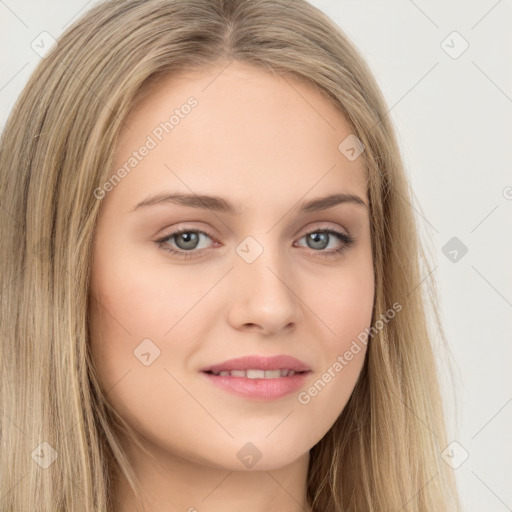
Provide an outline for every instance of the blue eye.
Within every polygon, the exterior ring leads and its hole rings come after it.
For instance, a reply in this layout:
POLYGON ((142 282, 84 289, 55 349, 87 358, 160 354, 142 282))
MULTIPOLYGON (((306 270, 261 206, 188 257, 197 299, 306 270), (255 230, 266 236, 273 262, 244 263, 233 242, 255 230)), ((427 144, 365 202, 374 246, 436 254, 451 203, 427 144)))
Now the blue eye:
POLYGON ((197 254, 192 254, 191 251, 196 251, 198 242, 200 241, 202 235, 208 238, 210 238, 205 232, 197 230, 187 229, 181 229, 170 234, 165 237, 158 240, 156 242, 162 249, 173 254, 186 258, 197 256, 197 254), (166 242, 171 239, 174 239, 174 245, 178 239, 182 245, 181 249, 178 245, 178 250, 171 248, 166 242))
MULTIPOLYGON (((200 256, 205 248, 197 248, 202 237, 211 238, 208 234, 202 231, 184 228, 186 229, 177 230, 155 242, 160 248, 179 257, 188 258, 200 256), (177 249, 172 248, 169 244, 169 240, 172 240, 177 249)), ((339 255, 350 247, 356 242, 355 238, 346 233, 331 229, 317 229, 306 234, 298 240, 305 238, 308 240, 308 247, 326 257, 339 255), (342 243, 338 248, 325 251, 325 247, 329 245, 333 237, 342 243)))
POLYGON ((355 243, 355 239, 351 235, 330 229, 320 229, 308 233, 302 238, 306 238, 312 245, 311 247, 308 242, 308 247, 322 250, 322 255, 327 256, 338 255, 350 247, 355 243), (333 237, 342 243, 338 248, 325 251, 324 250, 329 244, 333 237))

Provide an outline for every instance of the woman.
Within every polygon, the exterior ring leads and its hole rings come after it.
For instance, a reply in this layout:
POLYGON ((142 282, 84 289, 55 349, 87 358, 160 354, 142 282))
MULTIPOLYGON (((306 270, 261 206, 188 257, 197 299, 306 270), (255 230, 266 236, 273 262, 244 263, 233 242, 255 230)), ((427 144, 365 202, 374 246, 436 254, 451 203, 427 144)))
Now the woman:
POLYGON ((459 510, 453 475, 440 454, 448 444, 432 346, 420 284, 421 248, 409 202, 411 196, 384 101, 366 64, 341 31, 320 11, 303 1, 265 0, 116 0, 95 6, 66 32, 36 70, 12 112, 1 139, 1 198, 8 215, 2 225, 2 300, 1 470, 2 510, 87 511, 185 510, 430 511, 459 510))

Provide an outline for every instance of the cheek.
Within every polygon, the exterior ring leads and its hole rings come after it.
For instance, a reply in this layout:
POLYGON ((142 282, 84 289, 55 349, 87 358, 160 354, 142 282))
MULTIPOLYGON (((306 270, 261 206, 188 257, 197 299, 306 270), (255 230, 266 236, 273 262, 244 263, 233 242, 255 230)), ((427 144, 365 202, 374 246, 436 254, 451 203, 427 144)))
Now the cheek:
POLYGON ((310 307, 319 321, 316 326, 316 335, 319 351, 322 355, 320 364, 314 377, 301 395, 298 396, 298 402, 309 411, 313 422, 320 428, 332 424, 341 412, 349 399, 363 366, 367 347, 367 334, 371 325, 374 297, 374 284, 373 271, 370 263, 343 267, 336 276, 331 275, 330 279, 316 279, 317 287, 322 284, 322 293, 318 290, 308 295, 313 298, 310 307))
POLYGON ((133 251, 117 252, 115 247, 107 248, 99 256, 96 263, 91 288, 92 294, 98 298, 104 311, 106 323, 113 328, 121 339, 130 336, 133 342, 147 338, 161 339, 176 325, 180 322, 215 282, 216 275, 210 279, 195 272, 187 271, 185 267, 178 265, 172 266, 145 260, 133 251), (105 254, 111 254, 110 259, 104 258, 105 254))
POLYGON ((154 265, 143 263, 132 251, 118 252, 114 245, 105 246, 95 261, 91 284, 89 319, 91 330, 91 345, 93 357, 103 389, 107 393, 115 387, 109 398, 121 412, 128 403, 140 404, 151 389, 151 398, 157 401, 158 393, 153 390, 169 389, 176 386, 164 369, 170 369, 174 374, 175 368, 187 362, 207 333, 205 329, 211 324, 209 315, 215 306, 211 301, 201 300, 218 279, 218 275, 193 275, 182 266, 154 265), (145 366, 142 361, 148 352, 151 365, 145 366), (154 376, 160 372, 160 381, 154 376), (140 383, 133 387, 130 383, 140 383))
POLYGON ((340 266, 339 270, 335 272, 331 270, 322 274, 317 274, 307 280, 305 295, 311 298, 308 305, 317 318, 328 351, 331 355, 345 350, 350 346, 351 340, 370 326, 374 300, 374 278, 371 260, 353 259, 346 265, 340 266))

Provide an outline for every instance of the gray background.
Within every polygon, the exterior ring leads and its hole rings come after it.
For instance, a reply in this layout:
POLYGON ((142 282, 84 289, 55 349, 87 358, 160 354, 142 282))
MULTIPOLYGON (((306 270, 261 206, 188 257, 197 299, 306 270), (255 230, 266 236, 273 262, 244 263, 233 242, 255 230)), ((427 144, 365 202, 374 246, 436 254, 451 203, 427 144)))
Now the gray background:
MULTIPOLYGON (((432 273, 424 279, 436 279, 440 292, 442 317, 451 349, 457 365, 456 397, 449 399, 448 408, 454 410, 456 398, 459 410, 458 422, 450 426, 451 437, 457 444, 451 446, 451 466, 458 465, 467 452, 468 458, 455 470, 466 511, 504 512, 512 510, 512 444, 511 327, 512 291, 511 281, 512 243, 511 237, 512 177, 510 170, 512 159, 512 6, 510 0, 462 2, 391 0, 386 2, 345 0, 312 0, 312 4, 323 10, 343 29, 361 51, 372 69, 387 100, 391 116, 397 128, 404 161, 417 198, 414 204, 423 239, 431 248, 432 273), (467 247, 467 253, 462 256, 461 244, 467 247)), ((57 38, 70 23, 97 3, 80 0, 55 1, 0 0, 0 131, 13 104, 40 58, 33 46, 42 44, 40 34, 45 31, 57 38)), ((447 396, 453 387, 446 384, 447 396)))

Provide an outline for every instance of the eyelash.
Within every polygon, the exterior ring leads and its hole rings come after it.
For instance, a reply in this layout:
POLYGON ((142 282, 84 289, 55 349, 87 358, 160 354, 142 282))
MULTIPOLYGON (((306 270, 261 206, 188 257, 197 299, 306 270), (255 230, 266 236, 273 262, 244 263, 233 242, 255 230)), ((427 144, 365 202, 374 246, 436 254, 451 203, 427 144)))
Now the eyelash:
MULTIPOLYGON (((159 248, 165 251, 184 259, 198 257, 200 256, 196 253, 204 251, 202 250, 198 251, 194 249, 189 251, 177 250, 171 248, 165 243, 170 239, 184 233, 192 233, 203 234, 212 239, 206 232, 200 230, 184 228, 173 232, 168 235, 155 241, 159 248)), ((339 255, 352 246, 353 246, 356 241, 354 237, 345 233, 335 230, 331 228, 325 229, 320 228, 315 230, 310 231, 301 237, 301 238, 314 233, 324 233, 333 235, 343 243, 340 248, 334 250, 326 251, 322 250, 318 251, 313 250, 313 252, 317 252, 326 257, 334 257, 339 255)))

